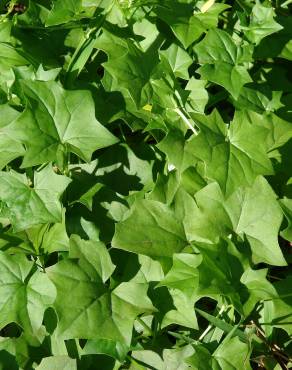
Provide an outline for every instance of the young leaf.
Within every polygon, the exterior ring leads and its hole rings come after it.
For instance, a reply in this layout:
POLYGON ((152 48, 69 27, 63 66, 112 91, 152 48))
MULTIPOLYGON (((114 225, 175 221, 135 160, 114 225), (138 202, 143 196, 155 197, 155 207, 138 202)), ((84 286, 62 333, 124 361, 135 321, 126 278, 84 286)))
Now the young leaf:
POLYGON ((192 64, 192 60, 188 54, 188 53, 178 46, 179 45, 172 44, 168 49, 161 51, 160 50, 160 55, 166 59, 166 60, 170 65, 170 66, 176 77, 182 78, 188 80, 189 76, 188 69, 191 64, 192 64))
POLYGON ((276 14, 273 8, 269 6, 262 5, 260 2, 256 2, 256 3, 252 9, 250 23, 248 27, 241 27, 245 30, 245 34, 248 39, 256 44, 259 44, 261 40, 267 36, 272 34, 284 28, 278 23, 274 19, 276 14))

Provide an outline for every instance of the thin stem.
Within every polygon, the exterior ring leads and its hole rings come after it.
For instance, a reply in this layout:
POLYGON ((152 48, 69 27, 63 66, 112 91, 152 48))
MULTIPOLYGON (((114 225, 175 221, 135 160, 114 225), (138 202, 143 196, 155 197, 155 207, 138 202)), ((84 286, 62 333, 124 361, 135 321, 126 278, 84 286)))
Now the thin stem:
MULTIPOLYGON (((214 326, 210 324, 206 329, 201 335, 199 338, 199 341, 203 340, 203 339, 212 328, 214 326)), ((223 304, 217 316, 215 317, 218 317, 224 312, 225 308, 225 307, 223 304)))
POLYGON ((264 331, 252 320, 251 319, 251 323, 256 329, 256 333, 258 337, 262 340, 269 349, 275 358, 276 356, 280 357, 283 360, 287 362, 291 361, 291 359, 284 353, 283 352, 280 347, 275 344, 271 343, 269 343, 267 339, 264 331))
POLYGON ((137 320, 144 328, 145 329, 148 331, 148 335, 149 333, 152 337, 153 335, 153 333, 151 328, 139 317, 137 317, 137 320))
POLYGON ((282 8, 287 6, 292 3, 292 0, 288 0, 284 2, 281 6, 282 8))
POLYGON ((178 339, 181 339, 185 341, 185 342, 190 344, 194 344, 198 345, 199 343, 199 341, 197 341, 182 334, 179 334, 171 331, 167 331, 168 334, 178 339))
POLYGON ((283 279, 273 275, 268 274, 267 277, 272 279, 280 281, 283 280, 283 279))
POLYGON ((136 361, 136 360, 131 357, 132 356, 127 355, 128 360, 133 364, 134 364, 136 368, 143 370, 146 369, 141 365, 136 361))
POLYGON ((198 135, 198 131, 194 128, 190 122, 181 110, 180 108, 175 108, 174 110, 181 118, 187 126, 188 128, 192 130, 192 132, 196 135, 198 135))
POLYGON ((49 27, 32 25, 27 25, 16 23, 15 22, 14 27, 22 29, 35 30, 52 32, 65 29, 76 29, 81 28, 88 27, 88 23, 75 22, 75 23, 62 24, 57 26, 47 26, 49 27))
POLYGON ((201 12, 204 13, 206 12, 214 5, 215 1, 216 0, 209 0, 205 2, 201 8, 201 12))

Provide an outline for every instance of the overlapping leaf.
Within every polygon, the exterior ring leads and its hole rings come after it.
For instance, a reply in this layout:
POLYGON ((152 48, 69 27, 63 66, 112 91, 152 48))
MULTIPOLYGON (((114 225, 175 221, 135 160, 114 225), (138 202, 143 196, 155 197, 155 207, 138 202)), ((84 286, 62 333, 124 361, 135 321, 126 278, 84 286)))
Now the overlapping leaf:
POLYGON ((147 295, 147 285, 131 282, 122 283, 111 292, 102 280, 107 280, 113 269, 107 253, 101 245, 95 243, 96 249, 91 247, 93 243, 72 239, 71 256, 75 259, 68 259, 60 262, 47 270, 49 277, 56 287, 57 291, 57 299, 54 305, 59 319, 57 331, 60 336, 65 339, 75 338, 94 339, 102 339, 130 344, 132 328, 134 320, 138 314, 150 311, 154 309, 147 295), (71 292, 70 296, 64 292, 71 292))
POLYGON ((241 64, 251 61, 252 48, 248 45, 237 45, 230 35, 226 32, 218 29, 212 29, 207 34, 203 40, 193 48, 196 54, 197 54, 199 63, 202 64, 198 71, 201 75, 202 79, 211 81, 224 87, 236 99, 239 95, 242 87, 245 84, 252 81, 246 68, 241 64))
POLYGON ((240 188, 228 198, 224 198, 218 184, 212 183, 196 193, 194 202, 186 193, 181 197, 185 215, 184 224, 188 240, 192 240, 200 242, 217 242, 222 235, 228 236, 232 231, 242 238, 246 237, 252 249, 253 259, 256 263, 265 262, 274 265, 285 265, 286 263, 279 247, 277 238, 278 232, 282 219, 282 213, 276 200, 275 195, 264 178, 258 177, 255 181, 252 187, 244 189, 240 188))

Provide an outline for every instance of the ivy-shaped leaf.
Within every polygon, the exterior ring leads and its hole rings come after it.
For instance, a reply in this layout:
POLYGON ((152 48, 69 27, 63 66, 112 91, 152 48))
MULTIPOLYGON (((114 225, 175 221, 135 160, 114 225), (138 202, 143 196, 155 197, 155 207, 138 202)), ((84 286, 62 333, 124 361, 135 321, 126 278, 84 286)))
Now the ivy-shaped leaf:
POLYGON ((117 139, 104 127, 95 119, 95 111, 93 99, 88 91, 68 91, 63 89, 60 84, 54 81, 28 81, 22 80, 20 82, 24 95, 27 100, 26 108, 14 124, 9 125, 9 133, 24 143, 26 148, 22 167, 28 167, 50 161, 57 161, 62 164, 66 162, 68 153, 72 152, 79 156, 86 161, 90 161, 92 152, 96 150, 116 143, 117 139))

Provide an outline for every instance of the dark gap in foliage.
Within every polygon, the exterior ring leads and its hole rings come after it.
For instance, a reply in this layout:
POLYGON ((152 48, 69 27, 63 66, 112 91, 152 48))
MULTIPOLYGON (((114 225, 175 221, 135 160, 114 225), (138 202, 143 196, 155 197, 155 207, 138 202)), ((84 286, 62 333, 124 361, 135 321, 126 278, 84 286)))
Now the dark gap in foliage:
POLYGON ((49 307, 45 312, 43 321, 47 331, 51 334, 53 333, 56 328, 58 323, 58 319, 55 311, 53 308, 49 307))
POLYGON ((3 337, 17 338, 21 335, 23 331, 21 327, 15 323, 12 322, 3 327, 0 331, 0 335, 3 337))

